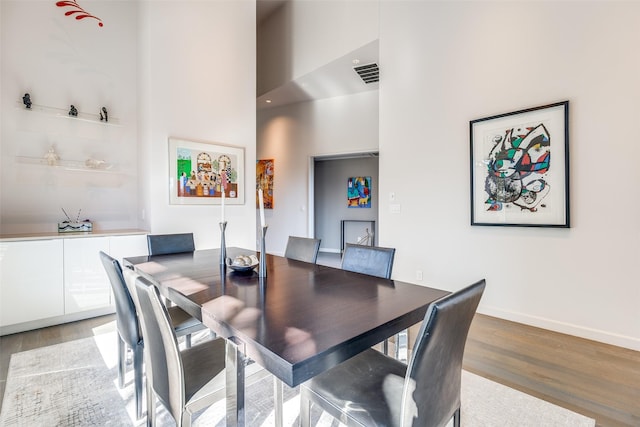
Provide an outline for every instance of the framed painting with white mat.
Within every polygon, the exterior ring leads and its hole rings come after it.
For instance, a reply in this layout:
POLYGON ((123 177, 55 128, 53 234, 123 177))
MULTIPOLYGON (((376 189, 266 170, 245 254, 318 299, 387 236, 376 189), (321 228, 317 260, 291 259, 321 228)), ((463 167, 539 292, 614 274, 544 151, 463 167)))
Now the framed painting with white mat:
POLYGON ((170 204, 185 205, 189 204, 202 205, 218 205, 223 203, 222 196, 224 191, 224 204, 244 204, 245 195, 244 184, 245 167, 244 160, 244 148, 240 147, 207 142, 200 142, 170 137, 169 142, 169 168, 170 204))
POLYGON ((569 204, 569 100, 556 103, 478 119, 470 121, 471 211, 471 225, 477 226, 570 227, 569 204))

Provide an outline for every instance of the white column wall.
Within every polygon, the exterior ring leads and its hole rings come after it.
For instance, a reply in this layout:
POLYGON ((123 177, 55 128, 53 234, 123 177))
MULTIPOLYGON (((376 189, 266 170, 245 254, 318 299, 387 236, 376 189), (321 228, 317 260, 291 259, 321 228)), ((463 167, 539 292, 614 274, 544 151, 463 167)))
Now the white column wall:
POLYGON ((640 112, 640 56, 638 49, 640 45, 640 2, 454 2, 380 1, 380 63, 383 71, 380 86, 380 242, 397 247, 393 278, 453 290, 485 277, 488 285, 479 310, 483 313, 640 350, 640 288, 636 270, 640 260, 640 200, 635 195, 640 176, 637 160, 640 154, 635 128, 640 112), (470 226, 469 169, 469 120, 564 100, 570 100, 571 229, 470 226), (400 205, 401 213, 390 213, 391 203, 400 205), (397 199, 392 203, 386 195, 393 191, 397 199), (424 280, 417 280, 417 270, 423 271, 424 280))
POLYGON ((141 184, 144 189, 139 209, 140 220, 154 233, 194 231, 197 249, 220 246, 220 209, 218 205, 169 205, 168 138, 174 137, 201 142, 206 142, 245 147, 245 205, 227 205, 225 215, 227 222, 227 245, 253 248, 255 244, 255 205, 254 201, 256 113, 255 0, 203 1, 141 2, 142 16, 140 24, 141 56, 139 60, 141 125, 140 140, 140 165, 143 175, 141 184))

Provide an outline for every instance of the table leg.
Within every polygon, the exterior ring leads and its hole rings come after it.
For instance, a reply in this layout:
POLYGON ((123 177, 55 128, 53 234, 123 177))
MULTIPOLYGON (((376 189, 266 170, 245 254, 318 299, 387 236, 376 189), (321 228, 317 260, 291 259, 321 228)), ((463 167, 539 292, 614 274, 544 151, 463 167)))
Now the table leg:
POLYGON ((283 384, 278 378, 274 376, 273 378, 274 382, 274 403, 275 427, 283 427, 283 384))
POLYGON ((246 360, 244 352, 240 351, 237 344, 231 338, 226 340, 226 414, 226 427, 245 427, 245 362, 246 360))

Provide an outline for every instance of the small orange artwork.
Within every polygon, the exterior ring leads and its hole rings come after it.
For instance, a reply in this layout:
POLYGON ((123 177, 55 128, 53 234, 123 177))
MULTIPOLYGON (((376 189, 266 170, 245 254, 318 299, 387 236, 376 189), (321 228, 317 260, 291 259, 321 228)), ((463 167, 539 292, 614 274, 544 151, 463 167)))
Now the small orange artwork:
POLYGON ((274 207, 273 187, 274 171, 274 159, 256 160, 256 208, 259 208, 258 193, 258 189, 263 189, 263 195, 264 209, 273 209, 274 207))

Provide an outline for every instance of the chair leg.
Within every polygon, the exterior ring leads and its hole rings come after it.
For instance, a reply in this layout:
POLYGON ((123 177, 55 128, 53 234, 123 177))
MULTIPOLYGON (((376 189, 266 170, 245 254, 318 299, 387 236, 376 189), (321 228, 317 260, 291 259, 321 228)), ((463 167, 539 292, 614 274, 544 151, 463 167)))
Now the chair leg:
POLYGON ((134 353, 133 355, 134 373, 135 393, 136 413, 137 419, 142 418, 142 414, 143 384, 143 345, 138 345, 133 349, 134 353))
POLYGON ((383 353, 386 355, 388 355, 389 350, 388 339, 385 339, 383 342, 383 353))
POLYGON ((453 419, 453 423, 454 427, 460 427, 460 418, 461 420, 460 408, 458 408, 454 413, 453 419))
POLYGON ((405 347, 408 351, 408 332, 406 329, 395 335, 396 346, 395 344, 395 359, 397 360, 401 360, 400 357, 400 351, 402 347, 405 347))
POLYGON ((124 388, 125 367, 126 363, 126 355, 127 347, 122 339, 118 333, 117 339, 118 341, 118 388, 124 388))
POLYGON ((311 403, 309 399, 304 398, 301 393, 300 399, 300 403, 299 422, 300 427, 310 427, 311 403))
POLYGON ((147 375, 146 382, 146 392, 147 414, 147 424, 146 422, 147 427, 154 427, 155 425, 156 414, 155 413, 156 410, 155 405, 155 397, 153 389, 151 384, 150 375, 147 375))
POLYGON ((192 419, 192 414, 186 410, 184 410, 182 414, 181 419, 179 423, 177 423, 177 427, 191 427, 192 419))

